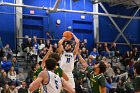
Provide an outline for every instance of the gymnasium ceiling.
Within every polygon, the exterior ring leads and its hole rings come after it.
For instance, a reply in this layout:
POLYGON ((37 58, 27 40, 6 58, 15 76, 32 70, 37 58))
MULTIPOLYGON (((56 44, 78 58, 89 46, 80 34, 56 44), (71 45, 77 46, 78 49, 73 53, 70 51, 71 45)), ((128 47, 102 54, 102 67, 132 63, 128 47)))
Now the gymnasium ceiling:
POLYGON ((119 5, 123 5, 128 9, 138 7, 140 6, 140 0, 89 0, 93 2, 93 4, 101 2, 107 2, 110 6, 111 7, 119 5))

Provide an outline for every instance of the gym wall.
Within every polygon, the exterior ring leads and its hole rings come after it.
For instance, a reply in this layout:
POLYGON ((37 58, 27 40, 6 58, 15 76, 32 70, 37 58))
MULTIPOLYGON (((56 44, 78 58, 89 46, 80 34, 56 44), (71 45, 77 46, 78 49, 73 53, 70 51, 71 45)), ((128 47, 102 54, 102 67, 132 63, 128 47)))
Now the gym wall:
MULTIPOLYGON (((27 23, 30 24, 32 24, 34 20, 35 21, 38 22, 35 24, 38 24, 42 27, 38 27, 38 30, 37 27, 34 29, 33 28, 29 30, 27 26, 26 25, 25 27, 26 23, 27 22, 23 22, 24 27, 23 28, 24 35, 28 35, 27 34, 32 37, 32 36, 36 35, 39 37, 47 38, 46 37, 45 32, 47 32, 47 31, 54 35, 55 40, 56 39, 60 39, 61 38, 64 31, 68 30, 68 27, 72 27, 71 28, 70 30, 81 40, 85 39, 85 37, 88 41, 89 42, 87 46, 89 46, 88 48, 90 49, 93 44, 93 16, 91 15, 84 14, 70 13, 64 12, 60 12, 48 13, 47 15, 46 11, 42 10, 33 10, 35 11, 35 15, 41 15, 46 17, 39 17, 38 19, 34 17, 31 17, 31 20, 33 21, 28 21, 27 23), (56 22, 58 18, 61 22, 60 25, 57 25, 56 22), (81 19, 81 16, 85 16, 85 19, 81 19)), ((66 9, 70 10, 70 9, 74 10, 78 10, 82 11, 86 10, 87 11, 93 11, 93 7, 92 3, 88 0, 80 0, 76 2, 69 2, 72 0, 61 0, 59 7, 59 9, 66 9), (84 1, 86 1, 85 3, 85 7, 84 5, 84 1), (72 7, 71 5, 72 3, 72 7)), ((35 0, 37 1, 31 0, 24 0, 24 4, 29 5, 38 6, 51 7, 51 9, 54 5, 56 0, 51 0, 51 3, 50 0, 35 0)), ((23 14, 29 14, 29 13, 31 9, 24 8, 23 10, 23 14)), ((24 15, 23 20, 26 20, 25 16, 24 15)), ((29 26, 32 27, 34 26, 29 26)))
MULTIPOLYGON (((113 42, 119 33, 116 28, 112 23, 109 18, 110 17, 106 17, 100 16, 99 19, 99 31, 100 29, 99 36, 100 42, 113 42)), ((123 33, 130 43, 131 44, 140 44, 140 21, 135 19, 133 19, 123 33)), ((122 5, 118 5, 118 6, 111 7, 107 4, 103 3, 105 4, 103 4, 107 10, 110 14, 117 14, 124 15, 133 16, 134 14, 138 8, 126 9, 127 8, 122 5)), ((121 30, 123 29, 123 28, 129 20, 129 19, 113 18, 116 23, 121 30)), ((120 50, 124 52, 125 51, 131 48, 126 45, 119 45, 120 50)), ((123 37, 121 35, 120 37, 117 41, 117 42, 122 43, 126 43, 123 37)), ((99 8, 99 12, 100 12, 104 13, 103 9, 100 7, 99 8)), ((138 16, 139 16, 140 12, 139 12, 135 15, 138 16)))
MULTIPOLYGON (((0 36, 3 42, 3 45, 7 44, 8 42, 13 50, 15 47, 15 30, 16 32, 15 25, 16 27, 15 18, 15 7, 5 6, 0 6, 0 36)), ((3 1, 11 3, 14 3, 14 0, 3 0, 3 1)))

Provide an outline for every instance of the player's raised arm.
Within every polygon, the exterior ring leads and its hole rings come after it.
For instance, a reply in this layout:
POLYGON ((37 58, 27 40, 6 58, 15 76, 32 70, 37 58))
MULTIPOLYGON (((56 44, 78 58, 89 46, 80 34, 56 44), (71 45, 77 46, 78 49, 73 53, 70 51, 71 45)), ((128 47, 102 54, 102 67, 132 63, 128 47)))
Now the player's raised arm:
POLYGON ((63 45, 62 45, 65 39, 65 37, 61 37, 63 38, 59 40, 58 45, 59 50, 59 54, 63 54, 62 53, 64 50, 63 45))
POLYGON ((66 91, 67 89, 68 93, 76 93, 75 90, 70 83, 69 83, 62 78, 62 86, 66 91))
POLYGON ((72 32, 72 34, 74 39, 76 43, 73 53, 74 53, 74 56, 79 49, 79 43, 80 45, 79 40, 72 32))
POLYGON ((43 72, 41 72, 35 81, 32 82, 29 87, 29 91, 32 93, 33 92, 40 87, 40 83, 41 85, 43 78, 43 74, 44 76, 43 72))
POLYGON ((63 70, 62 71, 62 76, 67 82, 69 79, 68 77, 63 70))
POLYGON ((45 66, 45 62, 48 58, 52 51, 52 45, 50 45, 49 49, 45 56, 43 58, 41 66, 43 70, 45 66))
POLYGON ((84 59, 82 57, 80 53, 80 49, 77 54, 79 58, 79 60, 81 63, 83 67, 87 68, 88 66, 88 65, 84 59))

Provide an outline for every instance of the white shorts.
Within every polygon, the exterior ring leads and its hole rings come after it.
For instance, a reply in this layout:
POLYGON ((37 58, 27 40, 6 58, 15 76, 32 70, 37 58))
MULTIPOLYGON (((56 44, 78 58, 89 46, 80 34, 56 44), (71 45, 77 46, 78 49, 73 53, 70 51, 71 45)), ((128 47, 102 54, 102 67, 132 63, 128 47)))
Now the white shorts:
POLYGON ((68 81, 71 85, 74 89, 75 87, 75 83, 73 74, 71 72, 69 73, 70 72, 65 72, 65 73, 68 77, 69 80, 68 81))

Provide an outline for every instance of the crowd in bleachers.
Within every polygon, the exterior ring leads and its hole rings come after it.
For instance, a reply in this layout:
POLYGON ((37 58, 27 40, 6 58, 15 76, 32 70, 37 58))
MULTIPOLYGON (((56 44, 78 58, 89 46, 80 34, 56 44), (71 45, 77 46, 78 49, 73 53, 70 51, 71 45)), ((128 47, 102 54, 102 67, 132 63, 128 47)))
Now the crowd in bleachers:
MULTIPOLYGON (((134 63, 138 60, 139 60, 140 55, 139 50, 135 47, 130 51, 128 51, 122 55, 117 47, 117 46, 114 42, 109 48, 107 43, 101 44, 97 44, 97 47, 93 48, 93 51, 89 52, 86 47, 86 41, 82 41, 80 44, 80 51, 81 55, 85 60, 87 63, 91 68, 96 64, 101 62, 101 61, 105 63, 107 67, 106 71, 104 74, 106 81, 107 93, 116 93, 114 92, 121 93, 133 93, 134 91, 133 83, 134 75, 134 63)), ((27 78, 26 76, 25 78, 19 70, 19 65, 16 59, 17 58, 13 56, 12 48, 11 50, 9 44, 6 44, 5 47, 1 48, 0 51, 1 68, 0 75, 0 81, 1 93, 27 93, 29 84, 36 78, 34 74, 34 73, 40 66, 43 58, 47 52, 51 44, 52 44, 53 48, 53 52, 59 52, 57 42, 53 42, 53 43, 49 40, 39 40, 39 42, 35 36, 33 39, 29 38, 25 41, 23 42, 21 51, 26 54, 25 58, 28 62, 32 63, 31 69, 28 73, 27 78)), ((79 61, 78 56, 75 60, 75 65, 74 72, 73 70, 75 80, 76 88, 77 93, 92 93, 91 87, 89 83, 89 79, 87 77, 86 70, 79 61)), ((71 41, 71 45, 75 45, 73 41, 71 41)))

